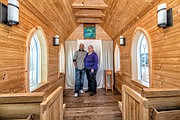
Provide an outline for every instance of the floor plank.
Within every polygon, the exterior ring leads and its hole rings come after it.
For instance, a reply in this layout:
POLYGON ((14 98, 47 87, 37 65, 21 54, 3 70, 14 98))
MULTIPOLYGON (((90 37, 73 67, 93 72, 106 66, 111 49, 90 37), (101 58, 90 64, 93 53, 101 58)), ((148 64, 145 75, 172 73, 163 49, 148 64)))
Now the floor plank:
POLYGON ((81 95, 77 98, 74 98, 73 95, 74 91, 72 90, 66 90, 64 94, 64 103, 66 103, 66 109, 64 115, 64 120, 92 120, 90 119, 97 120, 121 120, 122 118, 121 113, 118 107, 118 101, 122 100, 121 99, 121 94, 116 90, 113 92, 109 91, 107 92, 106 93, 104 89, 98 89, 98 91, 96 95, 91 97, 90 95, 89 97, 89 93, 85 93, 81 95))

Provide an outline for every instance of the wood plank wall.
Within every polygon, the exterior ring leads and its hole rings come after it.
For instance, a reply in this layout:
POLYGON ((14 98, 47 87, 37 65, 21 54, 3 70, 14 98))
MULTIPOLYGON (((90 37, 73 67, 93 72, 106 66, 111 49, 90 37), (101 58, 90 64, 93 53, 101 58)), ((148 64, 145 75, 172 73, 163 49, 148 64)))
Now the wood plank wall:
MULTIPOLYGON (((75 40, 79 39, 80 40, 84 40, 84 25, 82 24, 80 24, 74 31, 66 40, 75 40)), ((113 40, 111 38, 104 30, 99 24, 96 24, 96 40, 113 40)))
POLYGON ((119 35, 118 33, 125 27, 135 18, 138 18, 139 16, 139 14, 147 12, 153 5, 160 1, 161 0, 104 0, 108 6, 108 10, 107 8, 104 13, 105 15, 102 20, 103 22, 101 25, 104 30, 110 35, 113 40, 119 35))
MULTIPOLYGON (((157 6, 154 7, 141 18, 135 22, 132 22, 128 27, 122 34, 125 38, 126 36, 127 43, 125 47, 120 47, 121 51, 121 66, 122 76, 124 80, 130 84, 131 84, 131 50, 133 35, 134 32, 137 27, 140 27, 144 29, 148 32, 151 42, 152 50, 152 79, 153 83, 152 87, 160 88, 165 87, 171 88, 180 87, 180 0, 161 0, 160 3, 167 3, 168 7, 169 8, 173 8, 174 22, 174 26, 166 29, 158 28, 157 25, 157 6)), ((116 37, 114 44, 114 45, 119 44, 119 37, 116 37)), ((116 82, 118 86, 118 81, 116 81, 116 82)))
MULTIPOLYGON (((60 35, 60 42, 64 43, 63 41, 70 35, 77 26, 76 22, 74 20, 70 2, 66 0, 58 1, 51 1, 45 0, 41 1, 37 0, 19 0, 20 4, 20 24, 17 26, 10 27, 0 23, 0 93, 19 92, 25 92, 25 84, 27 72, 26 67, 26 46, 27 38, 29 34, 32 29, 38 27, 36 26, 41 26, 45 32, 48 44, 48 53, 49 57, 48 66, 49 66, 48 71, 48 81, 58 79, 58 57, 59 47, 52 46, 52 40, 55 35, 58 34, 60 35)), ((7 0, 1 0, 2 3, 7 4, 7 0)))

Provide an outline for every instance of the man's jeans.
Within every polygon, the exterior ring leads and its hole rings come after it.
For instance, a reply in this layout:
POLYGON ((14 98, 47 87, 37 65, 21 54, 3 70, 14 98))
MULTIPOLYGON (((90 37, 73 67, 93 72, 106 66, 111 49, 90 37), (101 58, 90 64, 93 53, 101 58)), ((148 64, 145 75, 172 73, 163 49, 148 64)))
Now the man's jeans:
POLYGON ((79 70, 81 69, 76 68, 75 71, 75 75, 76 73, 75 77, 76 81, 75 79, 75 93, 79 93, 79 90, 83 90, 83 86, 85 73, 85 69, 79 70))

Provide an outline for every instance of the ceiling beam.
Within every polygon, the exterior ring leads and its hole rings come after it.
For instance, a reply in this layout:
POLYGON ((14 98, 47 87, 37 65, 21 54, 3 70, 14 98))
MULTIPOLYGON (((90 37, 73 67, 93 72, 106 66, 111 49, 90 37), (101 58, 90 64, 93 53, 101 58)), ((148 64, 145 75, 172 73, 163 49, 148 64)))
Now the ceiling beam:
POLYGON ((101 19, 97 18, 79 18, 77 21, 77 23, 92 23, 97 24, 102 23, 101 19))
POLYGON ((72 5, 73 8, 79 8, 94 9, 105 9, 109 6, 102 0, 76 0, 72 5))
POLYGON ((101 18, 105 16, 102 12, 101 10, 86 10, 88 9, 85 10, 82 9, 78 10, 75 14, 75 16, 80 17, 94 18, 101 18))

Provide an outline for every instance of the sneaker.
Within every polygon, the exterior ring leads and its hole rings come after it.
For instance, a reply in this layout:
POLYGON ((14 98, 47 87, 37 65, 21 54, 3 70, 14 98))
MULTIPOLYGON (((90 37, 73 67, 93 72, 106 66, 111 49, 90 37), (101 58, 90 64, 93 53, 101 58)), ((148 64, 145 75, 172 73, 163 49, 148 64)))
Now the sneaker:
POLYGON ((79 94, 78 93, 74 93, 74 96, 75 98, 79 96, 79 94))
POLYGON ((83 94, 85 92, 82 90, 80 90, 80 94, 83 94))

